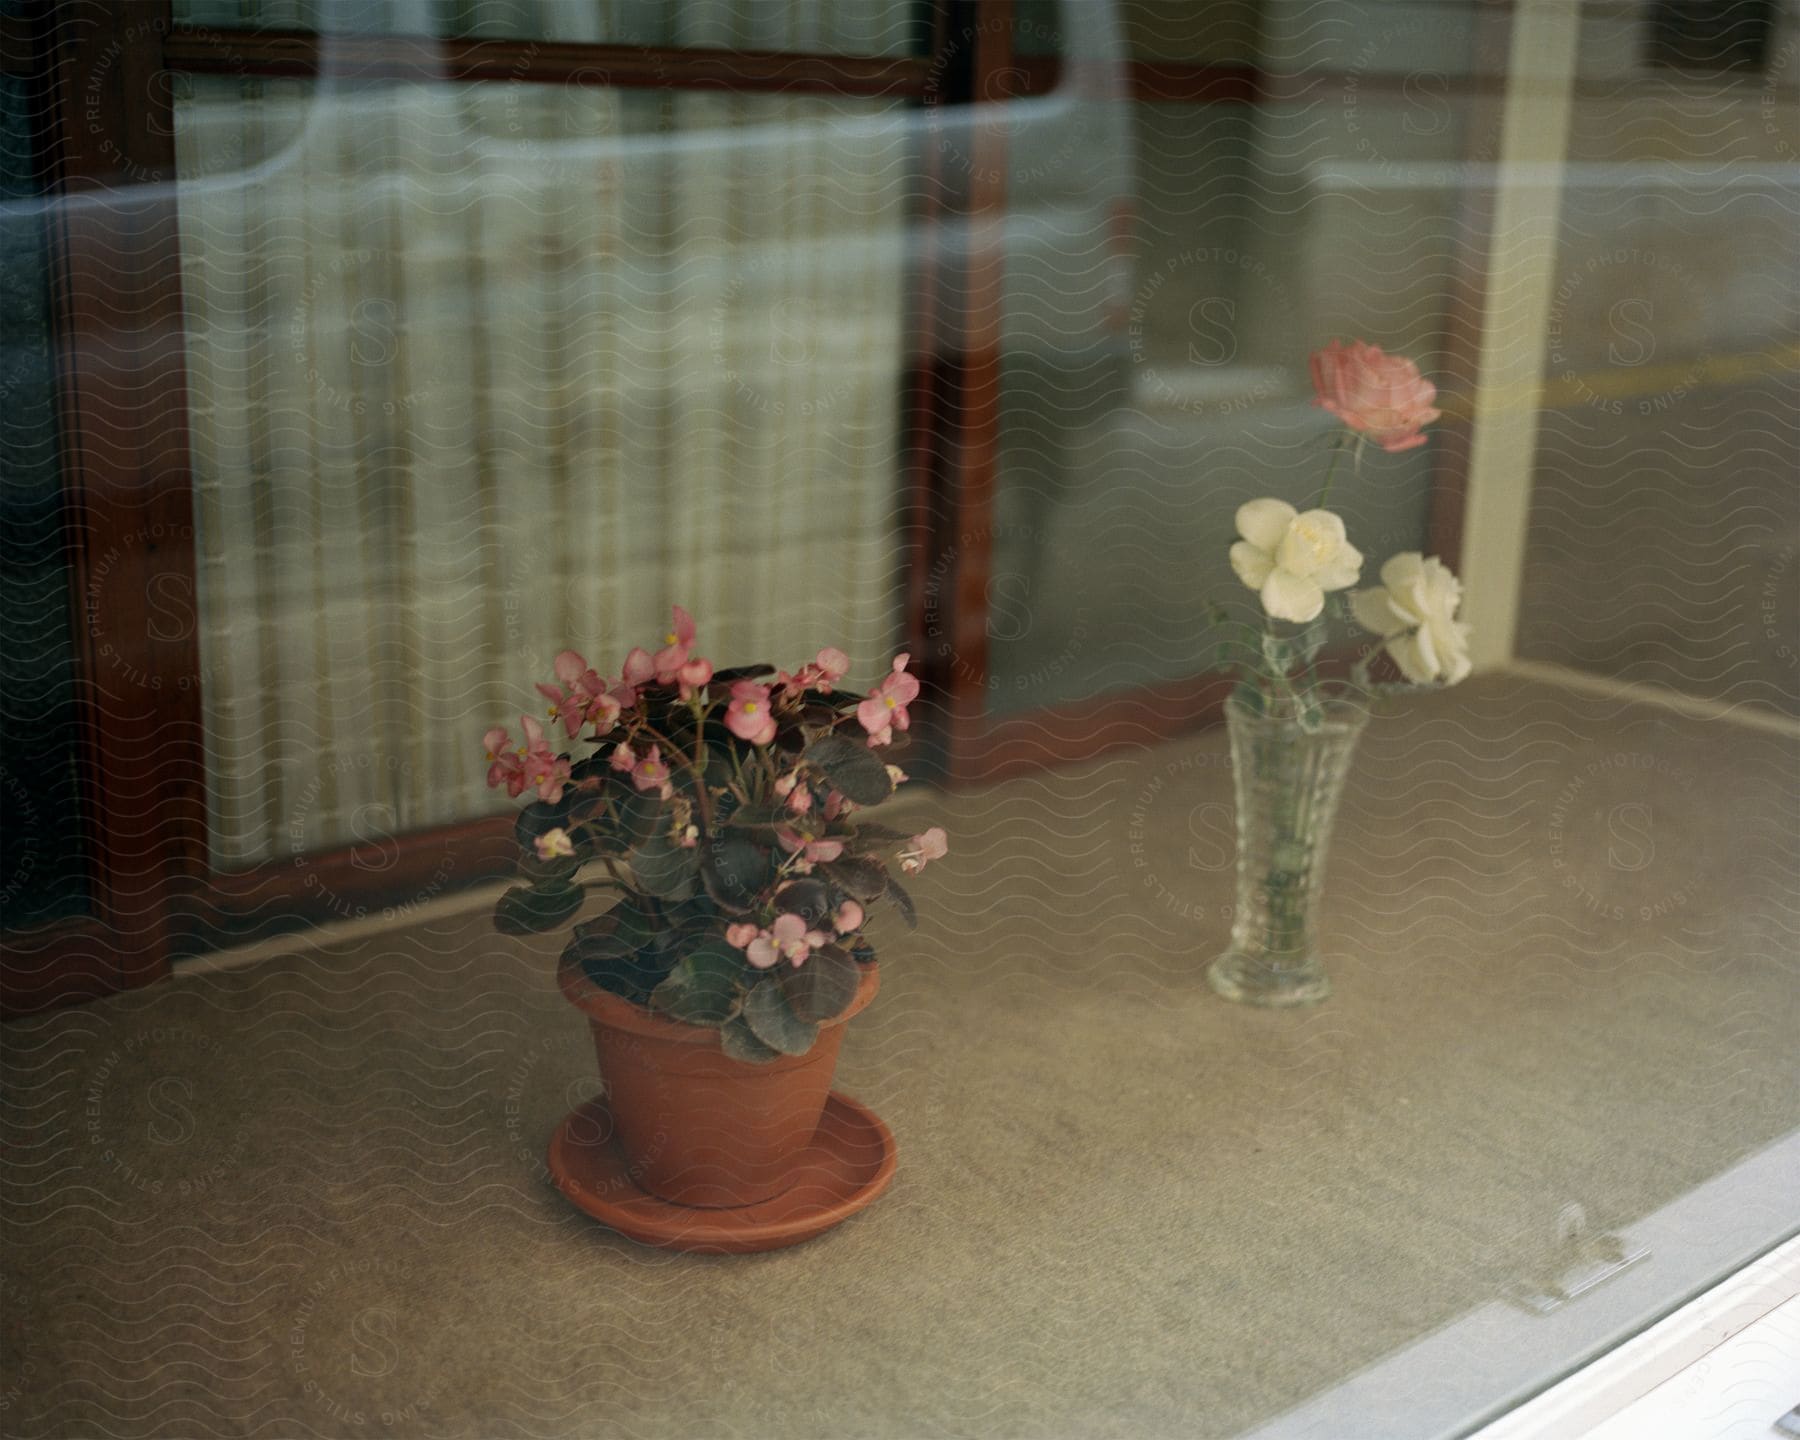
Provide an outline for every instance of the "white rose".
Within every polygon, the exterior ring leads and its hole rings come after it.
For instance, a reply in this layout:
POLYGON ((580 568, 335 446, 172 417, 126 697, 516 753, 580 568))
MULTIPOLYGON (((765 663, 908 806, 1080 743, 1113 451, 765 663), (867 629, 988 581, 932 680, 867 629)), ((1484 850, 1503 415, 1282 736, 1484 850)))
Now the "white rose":
POLYGON ((1306 624, 1322 612, 1325 594, 1357 583, 1363 556, 1347 542, 1344 523, 1336 513, 1318 509, 1298 514, 1292 506, 1276 499, 1263 498, 1248 502, 1236 511, 1235 524, 1242 539, 1232 545, 1229 556, 1235 573, 1249 587, 1259 591, 1264 609, 1273 618, 1306 624))
POLYGON ((1358 622, 1384 639, 1386 649, 1407 679, 1417 684, 1457 684, 1471 672, 1468 648, 1471 627, 1455 618, 1462 596, 1462 586, 1452 572, 1435 557, 1425 558, 1418 552, 1406 552, 1390 558, 1381 569, 1383 586, 1354 594, 1351 607, 1358 622))

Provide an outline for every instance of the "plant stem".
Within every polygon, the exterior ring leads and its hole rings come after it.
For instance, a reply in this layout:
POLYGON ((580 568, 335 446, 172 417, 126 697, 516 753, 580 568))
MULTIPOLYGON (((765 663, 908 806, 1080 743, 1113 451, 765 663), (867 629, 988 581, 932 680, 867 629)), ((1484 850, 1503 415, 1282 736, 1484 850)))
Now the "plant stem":
POLYGON ((627 882, 620 874, 613 856, 601 856, 602 862, 615 884, 621 889, 635 898, 641 898, 640 892, 636 886, 627 882))
POLYGON ((640 728, 669 753, 673 753, 694 776, 695 784, 694 788, 702 823, 709 835, 713 827, 713 816, 710 792, 707 787, 704 769, 699 760, 704 751, 703 728, 696 744, 696 755, 691 761, 682 749, 647 723, 640 720, 640 728))
POLYGON ((1347 430, 1340 433, 1337 443, 1333 446, 1332 457, 1320 493, 1312 508, 1317 509, 1323 508, 1331 491, 1336 472, 1344 452, 1350 441, 1350 434, 1347 430))

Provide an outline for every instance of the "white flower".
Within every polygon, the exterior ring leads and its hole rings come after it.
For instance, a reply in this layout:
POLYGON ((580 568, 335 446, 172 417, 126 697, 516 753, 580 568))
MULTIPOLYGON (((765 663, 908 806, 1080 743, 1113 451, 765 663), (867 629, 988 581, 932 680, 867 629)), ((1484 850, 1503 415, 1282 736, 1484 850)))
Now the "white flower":
POLYGON ((1462 596, 1461 582, 1435 557, 1425 558, 1418 552, 1406 552, 1390 558, 1381 569, 1383 586, 1354 594, 1351 607, 1358 622, 1385 639, 1385 647, 1407 679, 1418 684, 1457 684, 1471 672, 1468 648, 1471 627, 1455 618, 1462 596))
POLYGON ((1230 558, 1234 571, 1247 586, 1259 591, 1264 609, 1273 618, 1304 624, 1314 619, 1322 612, 1325 594, 1357 583, 1363 556, 1347 542, 1344 523, 1337 514, 1319 508, 1298 514, 1292 506, 1270 497, 1249 501, 1236 511, 1235 524, 1242 539, 1231 546, 1230 558))
POLYGON ((555 828, 536 838, 535 847, 539 860, 546 862, 559 857, 572 857, 575 853, 572 841, 566 830, 561 828, 555 828))

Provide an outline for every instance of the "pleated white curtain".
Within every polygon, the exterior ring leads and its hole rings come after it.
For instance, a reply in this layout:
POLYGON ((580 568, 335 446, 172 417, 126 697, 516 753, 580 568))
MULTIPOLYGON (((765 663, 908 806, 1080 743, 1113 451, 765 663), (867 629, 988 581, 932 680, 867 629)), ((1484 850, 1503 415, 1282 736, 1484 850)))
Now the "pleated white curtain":
POLYGON ((897 447, 907 149, 903 113, 883 102, 480 83, 343 88, 304 82, 190 79, 176 106, 212 854, 224 869, 430 827, 506 805, 486 789, 478 736, 494 720, 513 721, 556 651, 572 643, 604 669, 661 628, 672 600, 694 609, 708 655, 793 662, 825 643, 840 643, 872 671, 897 634, 897 447))

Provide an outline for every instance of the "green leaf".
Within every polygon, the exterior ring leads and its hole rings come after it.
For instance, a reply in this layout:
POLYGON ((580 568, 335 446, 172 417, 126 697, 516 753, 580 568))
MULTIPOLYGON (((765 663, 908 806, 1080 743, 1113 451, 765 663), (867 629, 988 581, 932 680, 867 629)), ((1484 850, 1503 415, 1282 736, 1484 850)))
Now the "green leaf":
POLYGON ((1315 623, 1302 632, 1293 642, 1294 653, 1300 666, 1306 666, 1313 663, 1328 637, 1328 626, 1323 623, 1315 623))
POLYGON ((804 751, 805 759, 824 773, 833 786, 849 799, 860 805, 875 805, 887 799, 893 794, 893 783, 887 772, 885 763, 864 745, 838 734, 827 734, 812 742, 804 751))
POLYGON ((718 937, 688 951, 651 995, 651 1005, 678 1020, 697 1025, 720 1025, 731 1016, 737 1002, 739 982, 745 971, 743 953, 718 937))
POLYGON ((778 912, 801 915, 811 925, 823 924, 833 908, 830 890, 822 880, 811 877, 798 879, 783 887, 774 902, 778 912))
POLYGON ((755 843, 747 832, 724 830, 716 833, 703 843, 700 874, 707 893, 719 907, 739 915, 757 904, 764 889, 774 881, 779 869, 779 861, 771 848, 755 843))
POLYGON ((668 820, 665 803, 655 792, 635 791, 614 796, 614 806, 620 829, 628 845, 634 847, 660 833, 666 833, 668 820))
POLYGON ((880 897, 886 888, 888 878, 884 865, 870 857, 846 855, 837 861, 823 864, 818 868, 837 886, 860 901, 871 901, 880 897))
POLYGON ((916 929, 917 923, 916 907, 909 893, 895 880, 890 876, 887 881, 886 892, 900 912, 909 929, 916 929))
POLYGON ((662 906, 664 921, 668 926, 685 932, 696 931, 690 938, 690 944, 697 945, 711 938, 717 932, 720 913, 714 902, 703 892, 697 891, 680 902, 666 903, 662 906))
POLYGON ((590 934, 573 939, 563 952, 564 959, 578 966, 595 985, 639 1004, 647 1003, 653 992, 669 971, 670 966, 649 950, 635 950, 617 936, 608 934, 590 934))
POLYGON ((629 856, 632 871, 645 891, 661 899, 683 900, 693 893, 699 858, 698 848, 683 847, 665 834, 656 834, 640 842, 629 856))
POLYGON ((711 685, 727 685, 739 679, 753 678, 772 673, 775 667, 771 664, 764 663, 733 667, 715 671, 711 681, 711 685))
POLYGON ((799 968, 784 967, 779 980, 780 987, 793 1013, 804 1022, 823 1023, 837 1018, 849 1007, 859 988, 861 972, 849 952, 834 944, 815 950, 799 968))
POLYGON ((1232 698, 1249 713, 1255 715, 1263 714, 1267 708, 1263 692, 1259 687, 1247 681, 1242 681, 1232 690, 1232 698))
POLYGON ((533 854, 535 840, 553 829, 566 827, 574 804, 575 792, 567 789, 562 799, 554 804, 536 799, 523 807, 515 817, 514 835, 521 848, 533 854))
POLYGON ((722 1051, 731 1058, 752 1063, 763 1064, 777 1059, 781 1052, 763 1043, 750 1029, 743 1016, 739 1015, 728 1020, 720 1029, 720 1042, 722 1051))
POLYGON ((789 818, 784 808, 763 804, 741 805, 723 822, 726 826, 747 830, 772 832, 789 818))
POLYGON ((583 890, 565 878, 549 880, 533 886, 515 886, 507 890, 496 903, 494 922, 497 930, 505 934, 519 935, 549 931, 565 923, 580 909, 583 899, 583 890))
POLYGON ((579 853, 569 856, 555 856, 548 860, 539 859, 534 850, 522 855, 519 865, 520 872, 529 884, 538 885, 551 880, 566 880, 572 878, 582 866, 584 859, 579 853))
POLYGON ((868 842, 877 844, 898 843, 911 838, 906 832, 878 823, 859 820, 844 832, 856 842, 868 842))
POLYGON ((771 977, 753 986, 745 997, 742 1016, 755 1037, 771 1048, 784 1054, 799 1055, 809 1050, 816 1037, 817 1025, 803 1020, 792 1011, 779 983, 771 977))
POLYGON ((1276 674, 1286 674, 1292 667, 1292 650, 1289 642, 1269 632, 1264 632, 1261 647, 1263 656, 1276 674))
MULTIPOLYGON (((626 897, 591 924, 598 930, 603 924, 631 950, 643 949, 651 943, 657 928, 645 914, 635 899, 626 897)), ((577 933, 581 934, 585 927, 577 927, 577 933)))

